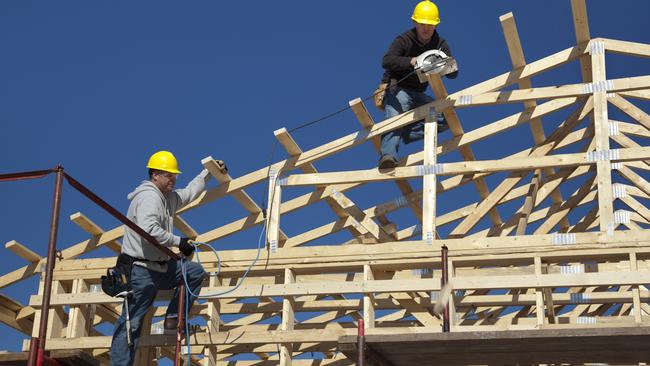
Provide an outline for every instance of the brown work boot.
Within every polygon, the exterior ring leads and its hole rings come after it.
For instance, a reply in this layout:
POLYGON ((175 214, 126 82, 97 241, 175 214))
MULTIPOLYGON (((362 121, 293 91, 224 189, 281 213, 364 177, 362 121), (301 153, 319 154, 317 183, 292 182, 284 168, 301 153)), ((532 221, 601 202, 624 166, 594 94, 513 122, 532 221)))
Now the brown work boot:
POLYGON ((178 327, 178 316, 174 315, 172 316, 166 316, 164 322, 164 329, 167 330, 175 331, 178 327))
POLYGON ((396 158, 391 155, 383 155, 380 159, 378 164, 378 168, 379 170, 383 170, 392 169, 396 167, 398 162, 396 158))

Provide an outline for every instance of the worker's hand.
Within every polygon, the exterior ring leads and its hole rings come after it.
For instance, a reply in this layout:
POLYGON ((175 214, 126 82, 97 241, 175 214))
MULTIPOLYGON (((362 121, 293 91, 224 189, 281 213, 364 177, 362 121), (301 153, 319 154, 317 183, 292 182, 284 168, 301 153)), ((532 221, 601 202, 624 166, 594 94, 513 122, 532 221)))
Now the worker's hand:
POLYGON ((179 249, 181 253, 188 257, 191 256, 195 249, 194 245, 190 244, 191 239, 186 237, 181 237, 179 245, 179 249))
POLYGON ((228 173, 228 169, 224 161, 222 160, 215 160, 216 163, 220 170, 223 174, 227 174, 228 173))
POLYGON ((410 64, 414 67, 416 66, 417 62, 417 58, 415 57, 413 57, 410 62, 410 64))

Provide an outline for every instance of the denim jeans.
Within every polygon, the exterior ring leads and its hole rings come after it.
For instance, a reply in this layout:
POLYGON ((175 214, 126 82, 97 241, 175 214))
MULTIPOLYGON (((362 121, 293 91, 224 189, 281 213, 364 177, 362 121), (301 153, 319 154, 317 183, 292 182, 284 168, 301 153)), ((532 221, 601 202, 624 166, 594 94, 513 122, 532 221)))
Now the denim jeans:
MULTIPOLYGON (((167 263, 168 270, 164 273, 153 271, 138 265, 133 265, 131 272, 131 284, 133 295, 128 299, 131 330, 132 346, 128 347, 126 331, 126 314, 124 308, 116 324, 111 347, 111 366, 129 366, 133 365, 136 351, 142 327, 142 321, 155 299, 158 290, 167 290, 175 288, 174 294, 167 309, 167 314, 178 314, 178 302, 179 292, 177 286, 182 283, 183 279, 182 275, 181 262, 172 260, 167 263)), ((193 294, 198 294, 201 288, 202 281, 206 277, 206 273, 200 264, 187 261, 186 266, 187 282, 193 294)), ((188 300, 190 309, 196 297, 190 295, 188 300)))
MULTIPOLYGON (((425 93, 398 87, 392 87, 387 90, 384 101, 386 119, 390 118, 426 104, 435 99, 425 93)), ((424 121, 420 120, 411 124, 384 134, 381 138, 381 156, 388 155, 397 158, 397 154, 400 142, 407 144, 424 139, 424 121)), ((448 129, 447 123, 442 113, 437 112, 438 128, 438 132, 442 132, 448 129)))

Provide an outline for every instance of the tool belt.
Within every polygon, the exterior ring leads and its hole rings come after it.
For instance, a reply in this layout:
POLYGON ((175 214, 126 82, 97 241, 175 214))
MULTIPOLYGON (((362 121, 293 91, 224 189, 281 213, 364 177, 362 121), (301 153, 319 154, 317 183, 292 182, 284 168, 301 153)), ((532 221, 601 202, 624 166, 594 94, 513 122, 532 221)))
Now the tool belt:
POLYGON ((379 84, 378 88, 374 91, 373 96, 375 107, 379 109, 380 111, 384 111, 384 99, 388 85, 389 84, 383 82, 379 84))
POLYGON ((114 297, 124 293, 128 293, 131 289, 130 281, 132 265, 137 259, 123 253, 117 257, 116 266, 108 269, 106 275, 101 277, 101 287, 104 293, 110 296, 114 297))

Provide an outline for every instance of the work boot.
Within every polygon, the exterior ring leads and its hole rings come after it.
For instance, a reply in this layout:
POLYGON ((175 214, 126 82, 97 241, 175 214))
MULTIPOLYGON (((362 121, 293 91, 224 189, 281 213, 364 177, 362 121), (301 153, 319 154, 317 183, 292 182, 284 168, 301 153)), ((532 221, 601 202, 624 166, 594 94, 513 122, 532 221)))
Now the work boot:
POLYGON ((167 330, 175 331, 178 327, 178 316, 176 315, 169 315, 165 317, 164 324, 164 329, 167 330))
POLYGON ((378 165, 378 169, 381 170, 392 169, 396 167, 398 162, 396 158, 391 155, 383 155, 380 159, 378 165))

